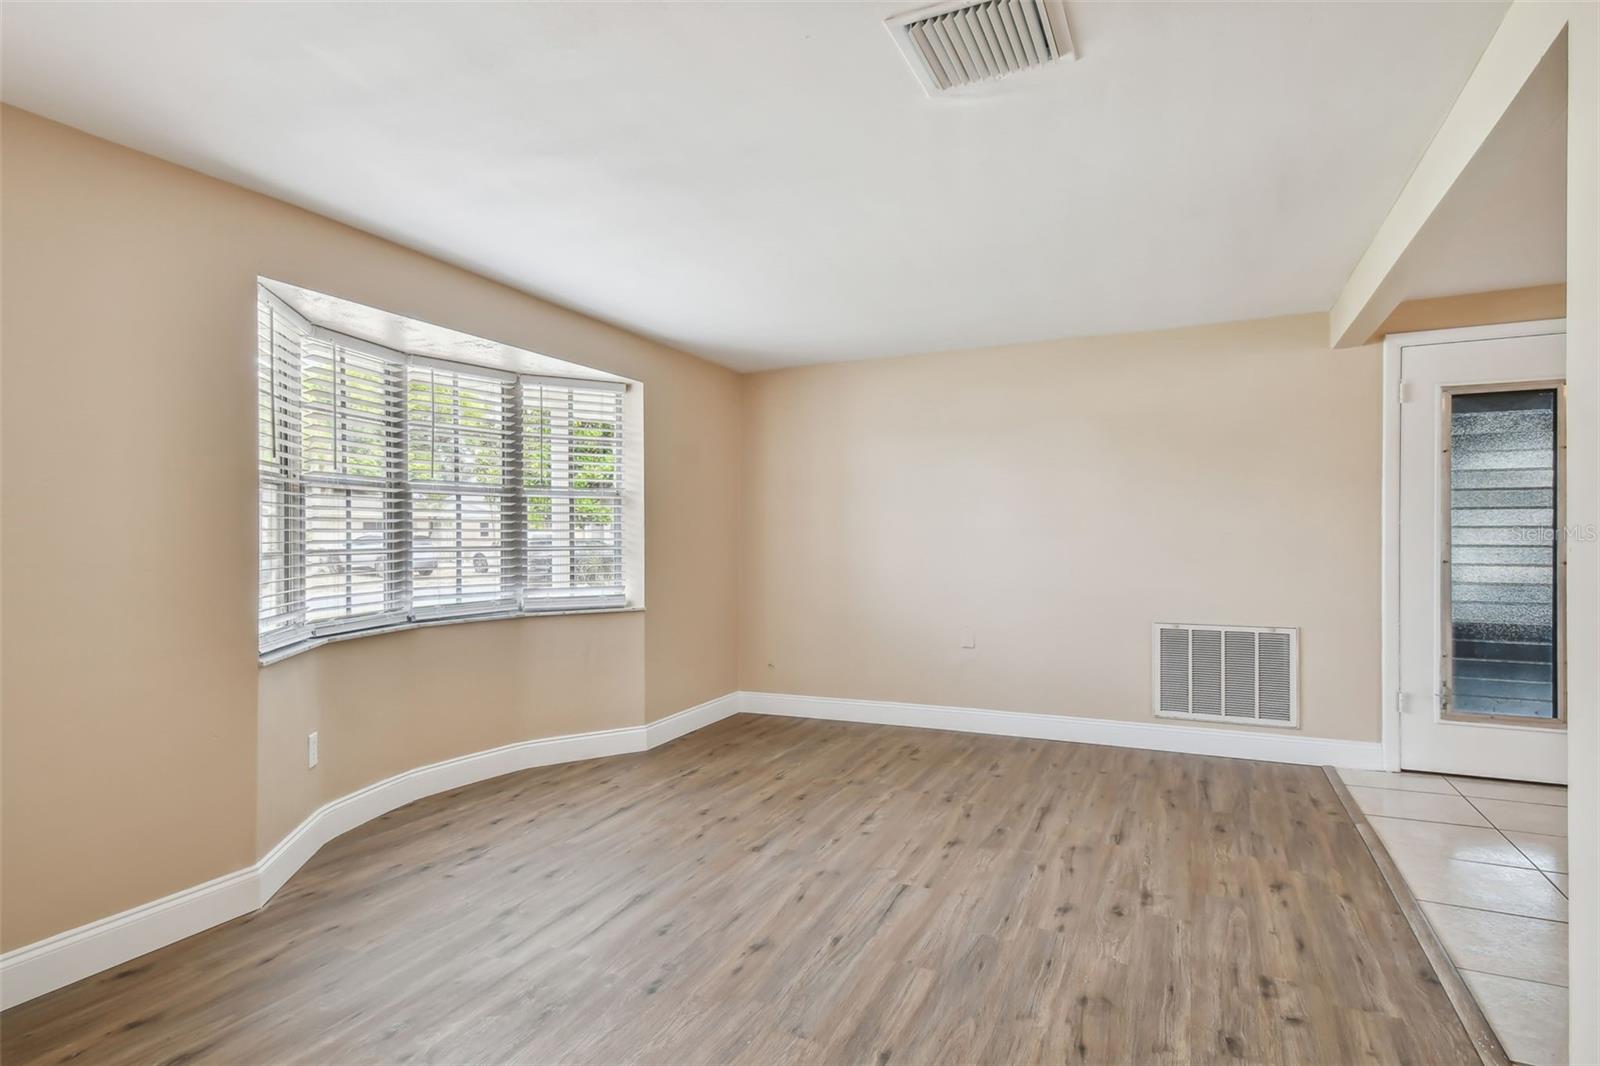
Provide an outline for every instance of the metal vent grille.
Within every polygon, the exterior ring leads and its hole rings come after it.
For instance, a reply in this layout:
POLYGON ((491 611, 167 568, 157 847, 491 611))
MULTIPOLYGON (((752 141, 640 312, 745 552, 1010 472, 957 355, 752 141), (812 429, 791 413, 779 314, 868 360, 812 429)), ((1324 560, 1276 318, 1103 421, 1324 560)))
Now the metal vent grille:
POLYGON ((1292 727, 1298 727, 1298 629, 1276 628, 1159 624, 1154 627, 1154 674, 1152 688, 1156 716, 1240 722, 1292 727))
POLYGON ((970 0, 966 2, 944 3, 891 18, 886 24, 914 72, 929 95, 991 80, 1074 54, 1062 0, 970 0))

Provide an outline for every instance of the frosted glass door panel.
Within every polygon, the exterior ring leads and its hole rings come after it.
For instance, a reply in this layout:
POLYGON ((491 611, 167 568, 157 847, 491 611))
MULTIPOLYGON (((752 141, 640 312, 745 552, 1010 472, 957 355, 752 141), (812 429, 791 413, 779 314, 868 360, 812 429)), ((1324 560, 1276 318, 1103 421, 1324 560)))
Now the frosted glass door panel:
POLYGON ((1558 477, 1557 394, 1553 388, 1511 391, 1458 393, 1451 397, 1449 435, 1449 605, 1447 642, 1451 668, 1449 710, 1456 713, 1550 719, 1557 716, 1558 563, 1556 534, 1558 477))

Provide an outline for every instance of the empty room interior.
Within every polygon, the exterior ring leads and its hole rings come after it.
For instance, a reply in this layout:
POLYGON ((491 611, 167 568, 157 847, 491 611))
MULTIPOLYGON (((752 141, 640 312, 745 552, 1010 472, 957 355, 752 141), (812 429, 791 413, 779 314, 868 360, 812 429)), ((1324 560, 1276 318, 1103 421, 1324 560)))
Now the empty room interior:
POLYGON ((1600 6, 1587 2, 900 2, 2 3, 0 35, 0 1054, 5 1063, 1115 1064, 1595 1064, 1600 1057, 1600 6))

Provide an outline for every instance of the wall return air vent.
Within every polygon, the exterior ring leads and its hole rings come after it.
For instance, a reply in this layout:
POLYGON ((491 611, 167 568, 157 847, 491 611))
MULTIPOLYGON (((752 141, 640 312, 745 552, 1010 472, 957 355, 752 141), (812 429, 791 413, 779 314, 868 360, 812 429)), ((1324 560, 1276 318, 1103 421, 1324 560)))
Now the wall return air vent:
POLYGON ((1153 699, 1155 716, 1289 727, 1298 727, 1298 629, 1166 624, 1153 626, 1153 699))
POLYGON ((980 83, 1075 55, 1062 0, 964 0, 954 3, 942 3, 889 18, 885 23, 922 86, 931 95, 980 83))

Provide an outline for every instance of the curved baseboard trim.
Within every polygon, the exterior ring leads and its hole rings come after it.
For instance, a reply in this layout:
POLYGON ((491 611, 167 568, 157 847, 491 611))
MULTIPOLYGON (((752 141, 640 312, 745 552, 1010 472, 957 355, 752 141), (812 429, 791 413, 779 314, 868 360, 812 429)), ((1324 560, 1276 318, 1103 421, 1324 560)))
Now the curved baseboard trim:
POLYGON ((409 770, 331 801, 315 811, 254 865, 176 893, 0 955, 0 1009, 8 1008, 251 912, 264 905, 324 844, 372 819, 418 799, 502 775, 541 766, 646 751, 740 711, 740 693, 732 693, 645 725, 519 742, 409 770))

